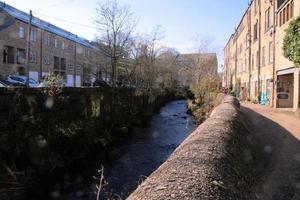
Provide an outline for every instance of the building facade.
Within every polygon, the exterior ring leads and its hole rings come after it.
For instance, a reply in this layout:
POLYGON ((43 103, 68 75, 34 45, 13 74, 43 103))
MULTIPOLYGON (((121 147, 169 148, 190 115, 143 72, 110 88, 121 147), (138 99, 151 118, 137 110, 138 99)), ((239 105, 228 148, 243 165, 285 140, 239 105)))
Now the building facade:
POLYGON ((30 34, 29 33, 29 27, 30 15, 0 1, 0 47, 1 51, 0 56, 0 71, 1 79, 5 79, 10 74, 27 75, 27 66, 29 71, 29 77, 39 81, 44 76, 51 72, 62 75, 65 79, 67 86, 72 87, 74 86, 79 87, 83 85, 90 85, 104 65, 105 58, 99 49, 83 38, 62 29, 35 17, 32 17, 32 22, 30 34), (27 65, 26 54, 28 47, 28 38, 30 42, 29 66, 27 65))
POLYGON ((298 111, 300 102, 299 91, 299 69, 294 67, 293 63, 284 57, 282 47, 285 34, 285 30, 288 26, 289 22, 300 15, 300 0, 252 0, 235 32, 231 36, 224 49, 224 59, 223 86, 235 90, 239 98, 243 100, 259 100, 261 104, 279 108, 292 108, 298 111))

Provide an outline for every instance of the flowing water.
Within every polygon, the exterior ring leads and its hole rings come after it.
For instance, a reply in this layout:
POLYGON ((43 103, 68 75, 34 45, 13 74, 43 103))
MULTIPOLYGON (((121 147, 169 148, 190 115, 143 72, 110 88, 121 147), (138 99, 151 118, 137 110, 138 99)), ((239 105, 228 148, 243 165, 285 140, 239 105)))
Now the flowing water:
MULTIPOLYGON (((195 123, 192 116, 186 114, 187 106, 187 101, 175 101, 168 104, 160 110, 160 113, 152 117, 147 128, 140 129, 136 129, 132 138, 126 143, 122 145, 112 152, 114 159, 108 163, 104 165, 104 176, 108 184, 102 194, 106 196, 105 198, 114 199, 125 199, 138 185, 142 181, 160 166, 182 142, 196 127, 195 123)), ((71 194, 70 193, 66 199, 87 200, 92 200, 96 199, 95 194, 96 190, 95 187, 96 181, 84 190, 79 190, 71 194)))

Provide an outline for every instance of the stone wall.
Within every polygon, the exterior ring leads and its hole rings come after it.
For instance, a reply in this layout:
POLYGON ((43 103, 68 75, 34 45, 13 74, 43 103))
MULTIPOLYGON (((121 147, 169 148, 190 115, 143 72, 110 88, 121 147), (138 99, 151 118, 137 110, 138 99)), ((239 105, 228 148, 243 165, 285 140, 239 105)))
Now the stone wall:
POLYGON ((158 199, 209 199, 213 200, 218 199, 246 199, 253 182, 253 180, 256 175, 255 167, 258 162, 254 141, 245 119, 239 109, 240 105, 236 98, 229 96, 225 96, 221 104, 215 108, 210 117, 181 144, 164 164, 163 164, 139 186, 137 190, 128 197, 129 200, 145 199, 143 200, 158 199))
MULTIPOLYGON (((137 94, 132 90, 121 88, 122 89, 102 88, 65 88, 62 93, 54 98, 46 96, 40 89, 12 88, 0 90, 0 180, 3 180, 0 184, 2 188, 10 188, 10 185, 3 185, 4 182, 19 182, 22 186, 26 184, 26 190, 34 189, 33 193, 37 193, 43 186, 38 184, 45 184, 54 177, 59 178, 61 171, 68 171, 71 173, 88 167, 91 161, 96 160, 99 162, 104 159, 110 146, 118 144, 122 139, 130 136, 130 128, 133 127, 144 125, 150 116, 156 111, 167 101, 173 98, 172 93, 164 94, 158 94, 150 97, 141 94, 137 94), (9 171, 18 172, 17 175, 10 174, 9 171)), ((16 190, 11 193, 17 195, 16 190)), ((6 199, 0 196, 0 199, 6 199)))

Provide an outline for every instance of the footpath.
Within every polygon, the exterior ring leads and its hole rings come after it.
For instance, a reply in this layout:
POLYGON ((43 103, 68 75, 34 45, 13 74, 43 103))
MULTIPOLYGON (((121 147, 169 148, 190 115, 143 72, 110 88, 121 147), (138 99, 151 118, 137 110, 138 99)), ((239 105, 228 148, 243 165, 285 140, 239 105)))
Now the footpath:
POLYGON ((250 122, 250 126, 255 136, 263 146, 263 149, 266 157, 267 165, 263 176, 258 181, 254 190, 253 199, 274 200, 300 200, 300 118, 295 116, 289 115, 280 111, 263 106, 246 103, 243 103, 241 107, 242 110, 250 122))

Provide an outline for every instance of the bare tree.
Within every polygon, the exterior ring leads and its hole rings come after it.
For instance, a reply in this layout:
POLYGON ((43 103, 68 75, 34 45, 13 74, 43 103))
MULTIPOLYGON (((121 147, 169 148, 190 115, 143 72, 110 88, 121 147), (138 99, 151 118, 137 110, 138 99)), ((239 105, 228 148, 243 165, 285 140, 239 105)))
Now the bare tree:
POLYGON ((104 172, 104 168, 102 164, 101 166, 101 170, 98 170, 98 172, 100 175, 100 177, 93 177, 94 179, 99 181, 99 182, 96 186, 97 191, 96 194, 97 192, 96 200, 99 200, 100 199, 100 195, 103 189, 106 185, 107 185, 109 184, 105 181, 104 172))
POLYGON ((161 79, 161 83, 162 89, 173 89, 178 85, 179 79, 179 70, 178 59, 180 55, 180 53, 176 50, 172 48, 167 48, 163 50, 163 51, 160 55, 157 62, 158 67, 159 75, 161 79))
POLYGON ((127 56, 128 49, 130 48, 133 32, 136 26, 137 21, 133 14, 128 6, 122 6, 115 0, 109 0, 104 3, 99 2, 96 10, 97 12, 97 17, 95 21, 99 32, 99 42, 103 43, 107 47, 102 49, 105 54, 110 57, 111 61, 111 80, 114 86, 115 85, 117 76, 117 67, 120 62, 120 60, 127 56))
POLYGON ((156 86, 157 88, 156 82, 158 75, 157 58, 162 48, 159 44, 159 41, 164 37, 162 33, 161 28, 160 26, 156 26, 151 33, 145 36, 140 45, 140 56, 139 61, 141 69, 141 74, 139 75, 142 81, 140 87, 141 85, 144 91, 145 92, 152 93, 155 88, 156 86))

